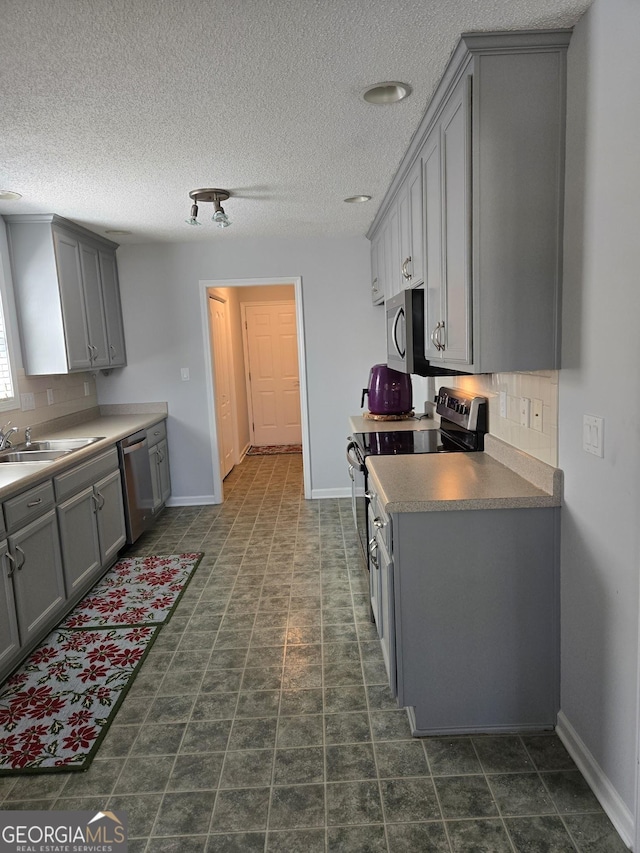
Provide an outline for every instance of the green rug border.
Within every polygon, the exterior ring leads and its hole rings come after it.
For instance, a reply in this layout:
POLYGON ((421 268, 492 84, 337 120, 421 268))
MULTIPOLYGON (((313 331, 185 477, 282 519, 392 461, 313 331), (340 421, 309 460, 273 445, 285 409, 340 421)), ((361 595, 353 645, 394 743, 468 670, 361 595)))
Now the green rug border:
MULTIPOLYGON (((92 631, 97 630, 129 630, 142 627, 149 628, 154 631, 141 657, 111 710, 103 727, 95 742, 87 754, 84 762, 80 765, 53 767, 39 767, 15 769, 0 768, 0 778, 5 778, 62 773, 80 773, 85 772, 89 769, 102 742, 107 735, 114 718, 132 686, 142 665, 146 659, 162 629, 169 621, 201 562, 204 556, 204 552, 189 552, 200 554, 185 584, 168 613, 164 621, 160 623, 146 623, 123 626, 119 625, 109 626, 102 626, 98 629, 94 628, 62 628, 57 626, 51 630, 47 636, 57 631, 75 632, 82 630, 92 631)), ((5 680, 11 678, 23 665, 28 659, 27 657, 5 680)), ((150 556, 181 556, 174 554, 170 555, 147 555, 150 556)), ((33 654, 41 644, 28 655, 33 654)))
MULTIPOLYGON (((184 594, 201 562, 204 557, 204 552, 184 552, 198 555, 193 567, 186 582, 171 607, 166 613, 165 619, 161 622, 145 622, 133 623, 125 625, 118 624, 112 625, 86 626, 82 626, 78 628, 68 628, 64 630, 108 630, 121 627, 135 628, 140 627, 161 627, 169 621, 184 594)), ((122 557, 119 559, 147 559, 150 557, 163 557, 167 558, 172 557, 179 558, 184 554, 168 554, 166 555, 148 555, 145 557, 141 555, 137 555, 132 557, 122 557)), ((91 592, 90 590, 74 607, 64 618, 66 620, 73 612, 91 592)), ((100 580, 96 582, 96 585, 103 580, 106 575, 115 567, 120 560, 116 560, 112 566, 101 576, 100 580)))

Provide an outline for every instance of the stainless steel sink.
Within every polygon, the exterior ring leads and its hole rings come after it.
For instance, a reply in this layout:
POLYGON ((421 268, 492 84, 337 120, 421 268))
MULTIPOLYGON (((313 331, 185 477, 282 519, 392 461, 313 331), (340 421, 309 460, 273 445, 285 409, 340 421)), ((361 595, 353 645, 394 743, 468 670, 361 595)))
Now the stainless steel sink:
POLYGON ((70 453, 100 441, 104 437, 89 437, 85 438, 54 439, 33 441, 29 444, 24 443, 16 445, 9 449, 0 452, 0 463, 46 462, 55 460, 70 453))
POLYGON ((81 449, 103 439, 104 437, 99 436, 97 437, 41 440, 33 441, 28 445, 24 443, 12 446, 12 451, 17 451, 31 454, 31 453, 43 451, 60 451, 69 452, 74 450, 81 449))
POLYGON ((11 450, 0 452, 0 463, 9 463, 40 462, 53 461, 73 451, 69 450, 63 450, 39 450, 17 451, 11 450))

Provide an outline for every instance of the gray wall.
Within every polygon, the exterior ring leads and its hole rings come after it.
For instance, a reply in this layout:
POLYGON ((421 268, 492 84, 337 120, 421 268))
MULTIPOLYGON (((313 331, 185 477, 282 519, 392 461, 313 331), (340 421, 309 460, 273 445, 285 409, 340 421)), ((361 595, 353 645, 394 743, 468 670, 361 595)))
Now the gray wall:
POLYGON ((598 0, 575 28, 569 52, 568 124, 563 317, 563 368, 560 375, 559 410, 559 466, 564 469, 566 503, 562 515, 562 713, 567 730, 580 740, 587 766, 605 789, 608 781, 613 785, 612 802, 633 822, 637 745, 638 600, 640 501, 640 390, 638 382, 640 359, 640 99, 637 91, 640 80, 640 4, 635 0, 598 0), (582 414, 605 416, 603 460, 582 451, 582 414))
POLYGON ((227 238, 225 233, 208 243, 160 244, 119 247, 118 257, 129 366, 106 377, 98 376, 98 396, 101 403, 163 400, 169 403, 169 441, 173 500, 211 499, 213 487, 207 405, 199 281, 302 276, 303 303, 311 451, 311 485, 315 496, 346 492, 349 484, 345 454, 348 415, 359 412, 360 391, 367 383, 369 367, 385 357, 383 308, 371 306, 369 244, 366 238, 253 239, 227 238), (180 367, 190 367, 190 382, 180 381, 180 367))

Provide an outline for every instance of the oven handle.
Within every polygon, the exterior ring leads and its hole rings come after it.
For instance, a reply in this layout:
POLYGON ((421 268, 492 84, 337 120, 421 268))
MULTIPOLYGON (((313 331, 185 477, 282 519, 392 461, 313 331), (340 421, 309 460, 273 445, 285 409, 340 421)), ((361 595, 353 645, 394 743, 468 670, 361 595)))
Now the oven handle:
POLYGON ((351 439, 348 443, 346 451, 346 457, 349 465, 361 472, 365 470, 364 460, 360 459, 360 455, 358 452, 358 445, 351 439), (355 458, 350 453, 351 449, 355 451, 355 455, 359 458, 355 458))

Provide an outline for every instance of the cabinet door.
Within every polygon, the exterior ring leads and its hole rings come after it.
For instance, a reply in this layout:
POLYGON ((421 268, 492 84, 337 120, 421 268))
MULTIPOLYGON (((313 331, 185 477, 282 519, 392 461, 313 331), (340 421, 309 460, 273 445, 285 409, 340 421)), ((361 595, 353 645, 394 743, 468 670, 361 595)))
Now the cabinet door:
POLYGON ((385 250, 386 283, 385 288, 385 299, 398 294, 404 286, 401 268, 402 266, 400 246, 400 235, 399 212, 397 206, 394 205, 387 215, 388 221, 386 229, 385 250))
POLYGON ((381 631, 379 625, 379 633, 384 661, 389 681, 390 689, 394 697, 397 693, 395 623, 394 606, 393 563, 381 538, 378 536, 378 560, 380 579, 380 593, 381 631))
POLYGON ((170 474, 168 452, 168 448, 166 440, 162 440, 158 445, 158 451, 156 456, 158 467, 159 490, 160 490, 161 501, 163 505, 170 496, 171 492, 170 474))
POLYGON ((6 662, 18 651, 20 644, 14 597, 12 577, 14 564, 8 559, 8 548, 6 540, 0 543, 0 668, 0 672, 6 662))
POLYGON ((415 287, 424 281, 423 195, 422 164, 420 159, 406 179, 404 188, 399 200, 400 253, 402 282, 404 287, 415 287))
POLYGON ((65 600, 65 590, 62 564, 55 509, 53 509, 9 537, 9 550, 17 562, 13 578, 18 622, 21 640, 23 645, 33 637, 39 634, 45 624, 64 608, 65 600))
POLYGON ((98 251, 91 246, 80 243, 80 254, 87 323, 87 330, 89 346, 91 350, 91 361, 92 367, 106 367, 109 363, 105 317, 104 312, 98 251))
POLYGON ((370 252, 371 264, 371 295, 373 304, 378 304, 384 300, 384 291, 382 286, 382 282, 380 278, 380 271, 383 267, 379 268, 378 263, 380 255, 380 246, 383 242, 381 238, 381 232, 379 231, 371 242, 370 252))
POLYGON ((440 154, 440 130, 437 126, 427 139, 423 154, 424 185, 425 203, 424 211, 425 249, 425 353, 428 361, 437 361, 442 359, 442 354, 437 345, 439 333, 444 317, 442 270, 442 234, 441 201, 442 200, 440 154))
POLYGON ((91 352, 88 341, 79 244, 75 239, 58 230, 53 230, 54 245, 63 315, 67 358, 69 370, 85 370, 91 367, 91 352))
POLYGON ((93 491, 97 506, 96 517, 97 521, 101 563, 104 566, 113 561, 121 547, 125 544, 126 536, 121 479, 119 471, 115 471, 95 484, 93 491))
POLYGON ((109 365, 114 367, 126 365, 126 357, 124 331, 115 253, 104 251, 99 251, 99 259, 109 354, 109 365))
POLYGON ((67 590, 70 596, 77 588, 84 586, 89 578, 100 570, 101 562, 96 519, 97 506, 93 494, 93 490, 90 486, 59 505, 57 511, 65 578, 67 590))
POLYGON ((444 362, 471 363, 471 240, 470 233, 471 199, 470 165, 471 161, 470 136, 470 78, 464 77, 455 90, 441 120, 442 201, 444 302, 445 306, 444 328, 438 338, 443 345, 442 356, 444 362))

